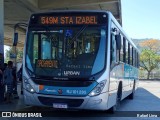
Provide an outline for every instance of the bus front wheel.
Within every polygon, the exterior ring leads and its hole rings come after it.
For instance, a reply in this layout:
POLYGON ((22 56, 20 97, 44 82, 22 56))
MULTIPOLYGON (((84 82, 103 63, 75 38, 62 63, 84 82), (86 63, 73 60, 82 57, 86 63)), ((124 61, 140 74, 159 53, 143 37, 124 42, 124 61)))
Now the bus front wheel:
POLYGON ((118 107, 119 107, 121 99, 122 93, 122 83, 120 82, 118 89, 116 98, 116 102, 114 106, 112 106, 109 110, 110 113, 115 113, 115 110, 116 112, 118 107))
POLYGON ((135 82, 134 80, 133 88, 132 89, 132 93, 127 97, 132 100, 133 98, 134 100, 135 90, 135 82))

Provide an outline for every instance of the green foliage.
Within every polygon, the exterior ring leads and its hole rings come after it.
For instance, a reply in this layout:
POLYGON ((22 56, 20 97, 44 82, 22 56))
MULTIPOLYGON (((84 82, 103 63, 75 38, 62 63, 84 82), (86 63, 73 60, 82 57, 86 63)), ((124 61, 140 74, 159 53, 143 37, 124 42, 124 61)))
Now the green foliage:
POLYGON ((145 49, 143 50, 142 50, 140 58, 141 66, 143 68, 146 70, 147 70, 148 74, 147 78, 148 80, 151 72, 151 71, 157 68, 158 68, 160 61, 160 55, 155 52, 154 50, 149 49, 145 49))
MULTIPOLYGON (((5 59, 5 63, 6 63, 10 60, 13 60, 11 59, 10 58, 10 54, 13 53, 14 53, 14 51, 13 47, 9 47, 11 48, 8 50, 6 50, 5 57, 6 55, 5 59)), ((23 50, 16 49, 17 57, 17 62, 22 60, 23 56, 23 50)))

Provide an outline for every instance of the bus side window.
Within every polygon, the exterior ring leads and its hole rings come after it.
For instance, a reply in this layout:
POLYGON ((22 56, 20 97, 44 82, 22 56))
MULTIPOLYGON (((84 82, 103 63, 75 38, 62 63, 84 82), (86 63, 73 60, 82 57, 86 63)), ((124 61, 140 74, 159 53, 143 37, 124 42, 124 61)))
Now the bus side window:
POLYGON ((125 51, 126 50, 125 54, 126 52, 126 63, 128 63, 128 41, 126 39, 126 43, 125 41, 126 45, 125 49, 126 47, 125 51))
POLYGON ((120 60, 120 50, 116 49, 116 62, 119 62, 120 60))
POLYGON ((133 66, 136 67, 136 51, 133 47, 133 66))
MULTIPOLYGON (((122 46, 120 50, 118 49, 118 47, 117 47, 117 43, 116 43, 115 49, 116 48, 116 62, 119 62, 121 59, 120 58, 121 57, 120 51, 121 52, 122 46)), ((122 35, 119 34, 120 36, 122 35)), ((117 41, 116 41, 117 42, 117 41)))
POLYGON ((139 68, 139 54, 137 52, 137 68, 139 68))
POLYGON ((135 68, 135 50, 132 46, 132 64, 135 68))
POLYGON ((124 36, 123 39, 123 62, 126 63, 126 40, 124 36))
POLYGON ((130 45, 130 65, 133 65, 133 50, 131 44, 130 45))
POLYGON ((128 41, 128 59, 127 57, 128 61, 128 64, 130 64, 130 43, 128 41))
POLYGON ((123 61, 124 53, 123 48, 124 50, 123 45, 124 47, 123 43, 124 41, 123 40, 123 36, 121 34, 121 44, 120 57, 120 61, 124 62, 123 61))

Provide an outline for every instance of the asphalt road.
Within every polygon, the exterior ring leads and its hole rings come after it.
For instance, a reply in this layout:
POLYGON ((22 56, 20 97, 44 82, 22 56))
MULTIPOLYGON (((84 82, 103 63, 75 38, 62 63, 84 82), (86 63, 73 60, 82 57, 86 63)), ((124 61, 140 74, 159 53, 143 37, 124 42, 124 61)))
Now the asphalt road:
MULTIPOLYGON (((22 119, 31 120, 56 120, 64 120, 62 119, 69 120, 80 120, 82 119, 87 120, 91 119, 92 120, 160 120, 160 81, 141 81, 140 80, 138 89, 136 91, 135 97, 133 100, 125 99, 121 102, 117 112, 115 114, 111 114, 107 112, 91 111, 56 111, 52 109, 50 109, 50 112, 48 112, 52 117, 47 117, 47 118, 42 116, 42 118, 24 118, 22 119), (159 115, 158 119, 156 116, 158 116, 159 115)), ((3 110, 7 110, 15 109, 27 111, 34 111, 32 110, 39 111, 43 111, 47 110, 48 111, 48 109, 41 108, 27 107, 23 106, 23 101, 18 100, 20 101, 14 101, 15 105, 11 105, 7 107, 6 105, 0 105, 0 109, 2 112, 2 107, 4 108, 3 110)), ((0 118, 0 120, 17 120, 17 118, 0 118)))

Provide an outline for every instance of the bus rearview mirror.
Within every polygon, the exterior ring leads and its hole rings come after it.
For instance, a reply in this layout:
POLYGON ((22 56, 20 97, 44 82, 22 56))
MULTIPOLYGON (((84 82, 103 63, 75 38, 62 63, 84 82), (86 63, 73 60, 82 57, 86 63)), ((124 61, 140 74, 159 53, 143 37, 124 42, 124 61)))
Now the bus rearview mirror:
POLYGON ((18 40, 18 33, 14 33, 13 44, 13 46, 17 46, 18 40))
POLYGON ((121 48, 121 35, 119 34, 117 35, 116 36, 116 45, 118 50, 122 49, 121 48))

